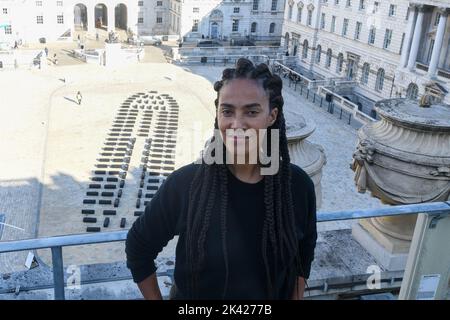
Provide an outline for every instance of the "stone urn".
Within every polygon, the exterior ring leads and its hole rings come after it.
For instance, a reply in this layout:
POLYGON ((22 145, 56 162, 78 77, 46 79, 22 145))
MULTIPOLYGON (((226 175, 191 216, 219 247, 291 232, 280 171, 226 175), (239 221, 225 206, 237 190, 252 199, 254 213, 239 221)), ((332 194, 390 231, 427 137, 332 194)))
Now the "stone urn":
POLYGON ((291 163, 295 164, 302 168, 310 177, 314 183, 315 187, 317 208, 320 208, 322 200, 321 183, 322 173, 322 169, 326 162, 326 157, 322 146, 312 143, 306 140, 315 130, 315 126, 311 122, 306 123, 303 117, 296 116, 295 123, 287 121, 286 126, 286 132, 291 163))
MULTIPOLYGON (((372 196, 379 198, 382 203, 393 205, 403 205, 439 201, 446 201, 450 199, 450 106, 441 104, 423 107, 413 100, 399 98, 379 101, 374 108, 382 120, 363 126, 358 133, 359 142, 351 166, 355 173, 355 182, 359 192, 370 191, 372 196)), ((386 217, 360 220, 358 225, 353 228, 353 236, 388 270, 403 270, 405 265, 415 225, 416 214, 402 217, 386 217)))

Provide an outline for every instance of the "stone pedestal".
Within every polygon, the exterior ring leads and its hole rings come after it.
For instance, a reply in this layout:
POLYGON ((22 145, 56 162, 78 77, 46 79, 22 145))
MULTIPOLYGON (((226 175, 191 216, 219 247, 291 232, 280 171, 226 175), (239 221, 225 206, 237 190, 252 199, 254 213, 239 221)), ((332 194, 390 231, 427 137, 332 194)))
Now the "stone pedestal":
POLYGON ((320 145, 314 144, 305 139, 314 132, 315 126, 310 123, 306 123, 302 117, 296 117, 295 124, 288 121, 286 131, 288 142, 288 146, 291 163, 295 164, 302 168, 311 178, 314 182, 316 195, 316 204, 317 208, 320 208, 322 200, 321 183, 322 173, 322 169, 326 162, 326 157, 323 149, 320 145))
MULTIPOLYGON (((352 166, 355 173, 355 180, 359 192, 370 191, 372 195, 378 198, 384 203, 393 205, 404 204, 412 204, 436 201, 448 201, 450 193, 450 106, 444 105, 433 105, 429 108, 420 107, 415 101, 404 99, 391 99, 378 102, 375 108, 382 120, 362 127, 358 132, 359 142, 352 166)), ((362 220, 353 228, 353 235, 379 262, 386 269, 395 271, 404 269, 417 217, 415 216, 387 217, 362 220)))

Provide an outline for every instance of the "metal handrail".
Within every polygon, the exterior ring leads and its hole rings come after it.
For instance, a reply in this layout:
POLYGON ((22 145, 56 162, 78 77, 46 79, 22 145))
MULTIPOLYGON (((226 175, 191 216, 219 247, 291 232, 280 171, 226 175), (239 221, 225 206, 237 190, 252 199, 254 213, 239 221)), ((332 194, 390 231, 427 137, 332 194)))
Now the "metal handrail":
MULTIPOLYGON (((54 287, 55 299, 59 300, 65 298, 64 289, 64 276, 62 250, 63 247, 124 241, 126 239, 128 231, 114 231, 112 232, 107 232, 88 234, 65 235, 41 238, 0 242, 0 253, 14 252, 18 251, 31 250, 50 248, 52 253, 54 287)), ((445 202, 435 202, 419 204, 392 206, 374 209, 358 210, 349 210, 330 212, 317 212, 317 222, 325 222, 356 219, 360 219, 391 216, 399 216, 422 213, 432 215, 445 215, 450 214, 450 201, 445 202)))
POLYGON ((338 102, 339 106, 355 116, 353 117, 357 120, 361 120, 362 124, 365 124, 370 123, 375 121, 377 120, 371 117, 371 116, 366 114, 358 109, 358 106, 354 103, 345 99, 344 97, 323 86, 319 86, 318 90, 317 91, 318 95, 324 97, 327 93, 332 95, 338 102), (362 118, 358 118, 359 115, 362 118))

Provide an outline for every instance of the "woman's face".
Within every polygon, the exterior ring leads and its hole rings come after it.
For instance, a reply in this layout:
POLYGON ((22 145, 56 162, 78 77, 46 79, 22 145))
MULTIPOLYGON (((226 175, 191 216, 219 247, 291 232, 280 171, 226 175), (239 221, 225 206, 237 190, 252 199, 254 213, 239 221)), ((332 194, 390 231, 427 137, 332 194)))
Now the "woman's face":
POLYGON ((248 79, 235 79, 226 83, 221 89, 219 93, 217 112, 217 119, 220 132, 228 151, 230 151, 230 147, 234 145, 234 154, 247 156, 252 152, 258 151, 259 139, 264 137, 254 136, 254 133, 258 134, 260 129, 266 129, 275 122, 278 112, 278 108, 269 109, 269 98, 263 87, 254 80, 248 79), (250 136, 255 137, 258 144, 249 143, 252 139, 250 136))

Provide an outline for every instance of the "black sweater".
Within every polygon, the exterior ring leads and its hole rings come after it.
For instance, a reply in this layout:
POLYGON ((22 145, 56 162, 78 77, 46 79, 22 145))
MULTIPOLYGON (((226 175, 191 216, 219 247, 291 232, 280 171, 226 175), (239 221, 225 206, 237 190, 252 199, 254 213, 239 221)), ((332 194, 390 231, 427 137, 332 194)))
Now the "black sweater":
MULTIPOLYGON (((186 263, 186 251, 185 238, 189 188, 198 164, 189 164, 173 172, 162 185, 146 208, 144 214, 135 221, 128 234, 126 245, 127 264, 136 283, 141 282, 156 271, 154 260, 163 248, 175 235, 179 235, 176 250, 176 259, 174 276, 177 288, 176 299, 184 299, 189 275, 186 263)), ((229 273, 227 299, 266 299, 266 276, 261 247, 261 236, 265 210, 264 201, 264 179, 254 184, 246 183, 239 180, 228 170, 227 245, 229 273)), ((298 275, 305 278, 309 277, 311 264, 313 260, 317 236, 316 227, 316 202, 313 182, 303 170, 292 163, 292 190, 297 231, 300 249, 302 271, 298 275)), ((225 268, 221 237, 219 207, 220 197, 216 197, 217 201, 206 240, 205 266, 199 280, 200 299, 221 299, 225 278, 225 268)), ((278 289, 280 299, 290 299, 290 293, 280 285, 278 289)))

